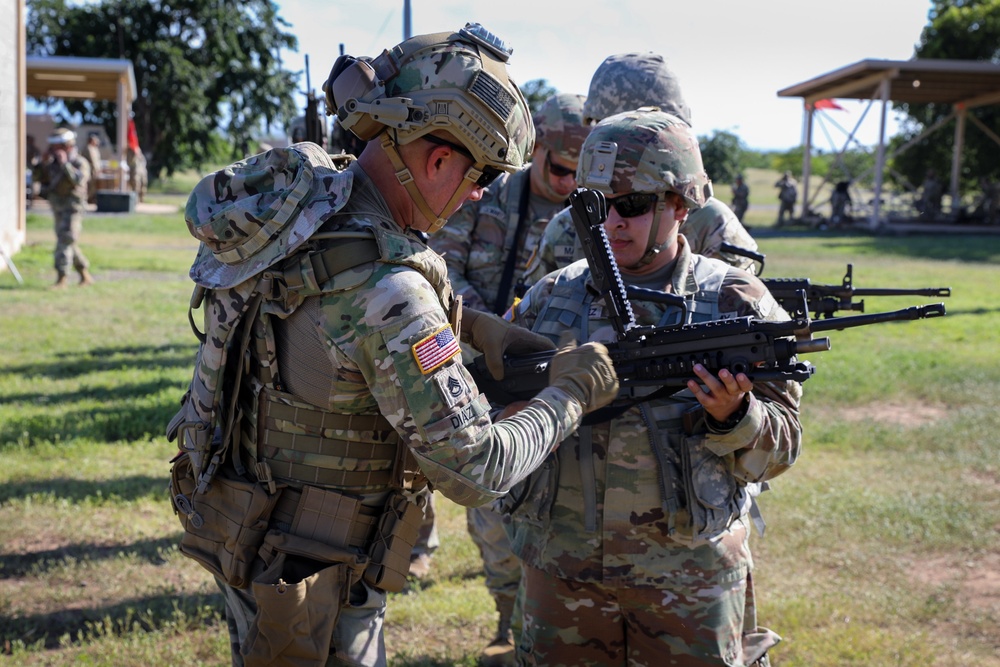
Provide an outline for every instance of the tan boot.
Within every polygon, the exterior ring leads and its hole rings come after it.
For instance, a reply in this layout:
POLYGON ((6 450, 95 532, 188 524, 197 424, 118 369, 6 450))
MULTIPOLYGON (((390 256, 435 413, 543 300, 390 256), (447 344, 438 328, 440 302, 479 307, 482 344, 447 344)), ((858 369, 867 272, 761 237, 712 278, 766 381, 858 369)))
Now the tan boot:
POLYGON ((51 288, 54 289, 61 289, 66 287, 67 283, 67 276, 65 272, 59 271, 57 274, 57 279, 51 288))
POLYGON ((513 667, 516 663, 516 656, 510 624, 512 602, 497 600, 498 612, 498 623, 496 635, 489 645, 484 648, 479 657, 479 664, 483 667, 513 667))
POLYGON ((82 268, 77 270, 80 276, 79 286, 85 286, 93 284, 93 278, 89 272, 87 268, 82 268))

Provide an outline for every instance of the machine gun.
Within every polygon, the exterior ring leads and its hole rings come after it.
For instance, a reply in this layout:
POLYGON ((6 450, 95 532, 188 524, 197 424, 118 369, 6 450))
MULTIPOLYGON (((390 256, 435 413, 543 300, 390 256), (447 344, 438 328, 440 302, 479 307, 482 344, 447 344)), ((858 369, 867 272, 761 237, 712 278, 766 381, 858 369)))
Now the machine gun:
POLYGON ((853 283, 853 266, 849 263, 841 285, 816 285, 806 278, 771 278, 762 280, 776 300, 794 317, 807 316, 813 312, 815 318, 830 318, 840 311, 849 311, 864 312, 864 300, 854 301, 854 297, 875 296, 925 296, 948 297, 952 294, 949 287, 908 289, 896 288, 854 288, 853 283), (801 296, 804 292, 807 306, 803 311, 801 296))
MULTIPOLYGON (((618 340, 606 344, 622 388, 653 386, 669 391, 685 387, 688 380, 697 378, 693 371, 694 364, 700 364, 716 375, 723 367, 734 374, 745 373, 753 382, 793 380, 803 382, 814 373, 814 366, 796 359, 798 354, 830 350, 829 338, 812 338, 813 333, 893 321, 911 320, 942 316, 946 313, 943 304, 917 306, 895 311, 811 322, 806 314, 781 323, 746 317, 669 327, 639 326, 627 298, 649 298, 634 288, 626 289, 613 259, 602 224, 607 215, 606 202, 602 194, 596 190, 577 189, 570 197, 572 216, 591 269, 591 278, 606 303, 618 340)), ((548 366, 555 352, 547 351, 505 359, 504 380, 495 380, 487 369, 484 357, 478 357, 467 365, 478 386, 492 402, 503 404, 531 398, 548 384, 548 366)), ((683 298, 659 292, 658 301, 682 305, 683 298)), ((654 392, 638 400, 648 400, 660 393, 654 392)), ((800 295, 800 310, 805 308, 804 295, 800 295)), ((616 402, 635 403, 632 399, 620 399, 616 402)))

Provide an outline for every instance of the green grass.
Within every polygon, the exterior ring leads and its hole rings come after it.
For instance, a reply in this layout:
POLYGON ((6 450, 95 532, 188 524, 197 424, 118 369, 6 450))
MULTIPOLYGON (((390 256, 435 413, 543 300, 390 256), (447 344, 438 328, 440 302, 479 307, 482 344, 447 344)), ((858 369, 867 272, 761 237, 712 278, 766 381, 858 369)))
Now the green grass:
MULTIPOLYGON (((947 317, 830 333, 833 349, 808 356, 818 371, 805 385, 802 415, 807 440, 800 460, 760 501, 768 526, 765 538, 754 537, 760 622, 785 637, 771 655, 776 667, 868 665, 1000 667, 1000 553, 996 550, 1000 498, 1000 454, 997 447, 1000 393, 1000 310, 995 294, 1000 246, 998 237, 893 236, 769 231, 757 238, 767 257, 765 275, 839 284, 848 261, 853 263, 855 287, 952 287, 947 317)), ((51 218, 29 214, 27 245, 15 259, 26 283, 20 287, 7 272, 0 276, 0 662, 21 665, 227 665, 229 661, 220 597, 207 573, 176 550, 180 527, 165 495, 168 461, 174 450, 162 434, 189 380, 196 347, 186 314, 192 283, 185 277, 196 246, 179 213, 168 215, 88 216, 81 241, 97 281, 92 287, 53 291, 51 218)), ((493 604, 484 587, 478 553, 465 531, 464 509, 438 497, 441 540, 430 578, 407 593, 391 595, 386 623, 386 643, 393 666, 472 665, 494 630, 493 604)), ((866 298, 868 313, 935 300, 918 297, 866 298)), ((776 174, 747 175, 764 191, 776 174)))

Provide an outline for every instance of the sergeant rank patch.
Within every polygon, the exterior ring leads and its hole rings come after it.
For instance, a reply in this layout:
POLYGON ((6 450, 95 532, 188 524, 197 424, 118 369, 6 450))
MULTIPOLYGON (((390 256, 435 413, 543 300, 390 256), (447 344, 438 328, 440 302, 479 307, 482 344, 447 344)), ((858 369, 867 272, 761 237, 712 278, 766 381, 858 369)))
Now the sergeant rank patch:
POLYGON ((454 357, 461 352, 458 342, 454 335, 451 325, 446 324, 429 336, 412 345, 412 352, 422 374, 430 373, 454 357))

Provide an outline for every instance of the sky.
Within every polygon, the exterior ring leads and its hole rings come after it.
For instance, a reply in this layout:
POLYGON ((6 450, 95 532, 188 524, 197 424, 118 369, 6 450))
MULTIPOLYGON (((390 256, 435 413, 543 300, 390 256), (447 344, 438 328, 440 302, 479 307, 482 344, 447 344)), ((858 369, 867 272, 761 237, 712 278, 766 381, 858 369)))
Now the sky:
MULTIPOLYGON (((701 136, 724 130, 736 134, 749 149, 785 150, 802 144, 803 115, 801 98, 778 98, 777 91, 865 59, 909 60, 928 20, 930 0, 579 0, 493 0, 411 0, 412 34, 457 30, 470 20, 481 23, 514 48, 509 70, 516 83, 543 78, 559 92, 587 94, 591 75, 609 54, 650 51, 661 53, 680 79, 683 94, 691 110, 694 131, 701 136)), ((298 51, 284 54, 286 69, 304 70, 304 55, 309 55, 312 88, 319 93, 342 43, 346 54, 374 56, 403 40, 403 0, 277 0, 280 16, 292 25, 286 29, 299 39, 298 51)), ((856 137, 867 146, 877 143, 879 104, 866 113, 868 101, 843 100, 844 111, 829 111, 825 129, 814 129, 814 148, 838 151, 846 139, 836 125, 849 132, 863 118, 856 137)), ((897 127, 890 110, 886 136, 893 136, 897 127)))

